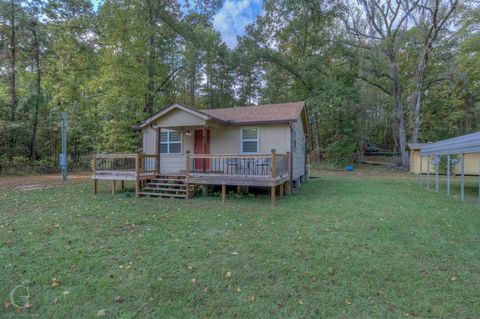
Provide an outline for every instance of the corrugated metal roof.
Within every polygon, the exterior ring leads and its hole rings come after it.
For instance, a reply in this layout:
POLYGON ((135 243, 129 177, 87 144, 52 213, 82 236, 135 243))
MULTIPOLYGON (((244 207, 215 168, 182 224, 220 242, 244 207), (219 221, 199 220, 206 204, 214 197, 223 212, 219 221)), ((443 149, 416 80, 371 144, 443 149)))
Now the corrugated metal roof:
POLYGON ((459 154, 476 153, 480 153, 480 132, 465 135, 433 143, 421 148, 421 156, 438 155, 459 154))

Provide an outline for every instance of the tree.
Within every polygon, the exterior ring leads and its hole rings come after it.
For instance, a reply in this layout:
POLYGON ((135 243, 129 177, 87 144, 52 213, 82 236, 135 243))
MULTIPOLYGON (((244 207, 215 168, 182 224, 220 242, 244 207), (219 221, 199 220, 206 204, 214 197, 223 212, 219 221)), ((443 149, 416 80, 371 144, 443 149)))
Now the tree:
POLYGON ((360 0, 364 15, 369 28, 366 32, 359 27, 358 21, 351 20, 351 24, 347 26, 352 33, 359 38, 381 41, 381 51, 388 57, 390 75, 393 87, 394 106, 395 114, 395 126, 397 131, 398 145, 401 156, 401 165, 406 168, 408 164, 408 154, 406 149, 407 143, 404 115, 404 104, 402 98, 402 83, 397 55, 399 51, 398 39, 399 35, 406 27, 406 22, 409 17, 418 4, 420 0, 416 0, 412 5, 405 0, 390 0, 385 3, 380 3, 374 0, 360 0))

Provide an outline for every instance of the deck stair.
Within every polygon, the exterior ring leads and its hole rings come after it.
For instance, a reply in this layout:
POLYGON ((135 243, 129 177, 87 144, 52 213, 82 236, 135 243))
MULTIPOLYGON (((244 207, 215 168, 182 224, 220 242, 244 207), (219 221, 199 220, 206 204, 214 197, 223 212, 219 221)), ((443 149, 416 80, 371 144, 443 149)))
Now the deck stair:
MULTIPOLYGON (((187 187, 185 177, 185 175, 175 174, 177 175, 158 175, 146 182, 139 193, 139 195, 145 196, 149 196, 169 198, 181 198, 185 199, 187 195, 187 187)), ((196 190, 196 186, 191 184, 189 187, 189 198, 191 198, 196 190)))

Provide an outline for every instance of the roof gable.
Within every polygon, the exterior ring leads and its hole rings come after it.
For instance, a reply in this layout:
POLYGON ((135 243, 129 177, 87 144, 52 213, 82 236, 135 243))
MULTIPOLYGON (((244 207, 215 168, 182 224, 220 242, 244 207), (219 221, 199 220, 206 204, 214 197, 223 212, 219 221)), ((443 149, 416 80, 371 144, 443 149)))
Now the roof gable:
POLYGON ((163 116, 169 113, 174 110, 180 110, 186 112, 203 120, 212 120, 212 117, 202 112, 185 106, 180 104, 172 104, 160 110, 139 124, 134 128, 139 129, 141 129, 151 124, 163 116))
POLYGON ((172 104, 162 109, 134 127, 134 130, 140 130, 156 121, 174 110, 181 110, 199 118, 205 121, 213 121, 225 125, 246 125, 290 123, 295 122, 300 118, 304 123, 304 130, 308 132, 308 127, 305 104, 304 100, 299 102, 270 104, 251 106, 242 106, 229 108, 207 109, 198 110, 179 104, 172 104))

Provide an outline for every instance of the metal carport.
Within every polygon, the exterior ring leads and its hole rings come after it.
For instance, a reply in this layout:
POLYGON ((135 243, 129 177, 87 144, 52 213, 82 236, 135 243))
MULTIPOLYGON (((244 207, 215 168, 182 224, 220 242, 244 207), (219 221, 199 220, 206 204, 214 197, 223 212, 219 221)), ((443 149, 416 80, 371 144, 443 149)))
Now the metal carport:
MULTIPOLYGON (((447 155, 447 194, 450 195, 450 177, 451 155, 461 155, 460 161, 461 169, 461 193, 460 195, 463 202, 465 198, 464 185, 464 176, 465 154, 474 153, 480 153, 480 132, 478 132, 440 141, 427 145, 421 148, 420 154, 421 158, 426 157, 428 158, 427 163, 427 187, 429 187, 429 177, 430 173, 429 171, 431 162, 437 167, 436 172, 436 191, 439 192, 439 172, 440 156, 447 155), (432 162, 431 157, 435 157, 432 162)), ((419 183, 422 187, 422 173, 419 174, 419 183)), ((479 180, 479 202, 480 200, 480 178, 479 180)), ((479 179, 480 177, 480 161, 479 163, 479 179)), ((420 167, 420 173, 423 170, 420 167)))

